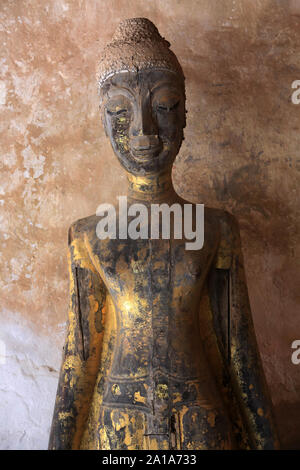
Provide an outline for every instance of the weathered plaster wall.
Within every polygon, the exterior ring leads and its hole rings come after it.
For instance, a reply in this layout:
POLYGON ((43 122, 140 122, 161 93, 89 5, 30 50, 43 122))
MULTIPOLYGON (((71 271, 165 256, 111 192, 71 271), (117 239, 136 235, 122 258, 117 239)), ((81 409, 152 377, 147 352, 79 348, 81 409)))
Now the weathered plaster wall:
POLYGON ((0 449, 46 449, 57 382, 68 302, 68 284, 66 264, 67 229, 72 221, 95 212, 97 205, 124 193, 125 179, 105 137, 99 118, 94 70, 102 46, 110 37, 117 23, 125 17, 147 16, 170 42, 182 65, 186 76, 188 117, 186 138, 174 169, 174 181, 180 194, 194 201, 225 208, 235 214, 240 222, 251 303, 261 353, 275 408, 283 444, 300 448, 300 367, 291 363, 291 341, 300 338, 299 293, 299 183, 300 107, 291 103, 291 83, 300 77, 300 0, 154 0, 150 2, 115 0, 2 0, 0 7, 1 61, 0 73, 1 179, 1 253, 0 402, 0 449))

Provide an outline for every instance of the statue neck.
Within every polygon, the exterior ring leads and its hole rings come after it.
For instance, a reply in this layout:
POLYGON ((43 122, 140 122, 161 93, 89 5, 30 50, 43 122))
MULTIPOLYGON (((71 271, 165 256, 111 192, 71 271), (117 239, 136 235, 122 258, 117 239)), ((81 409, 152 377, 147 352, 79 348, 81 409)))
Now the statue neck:
POLYGON ((140 201, 145 203, 160 202, 165 202, 174 200, 177 196, 173 186, 171 174, 171 169, 166 172, 154 175, 141 176, 137 176, 127 173, 128 185, 127 195, 129 200, 140 201))

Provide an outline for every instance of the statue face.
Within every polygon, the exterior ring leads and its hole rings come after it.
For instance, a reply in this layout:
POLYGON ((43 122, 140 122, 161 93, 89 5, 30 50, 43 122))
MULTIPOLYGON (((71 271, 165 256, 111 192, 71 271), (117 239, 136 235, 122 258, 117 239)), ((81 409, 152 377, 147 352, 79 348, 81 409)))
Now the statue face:
POLYGON ((182 82, 178 76, 172 72, 155 69, 151 69, 135 73, 131 72, 118 73, 107 79, 101 90, 103 121, 106 132, 109 137, 114 151, 123 167, 129 172, 138 175, 157 174, 171 167, 181 145, 183 137, 183 129, 185 125, 185 96, 182 82))

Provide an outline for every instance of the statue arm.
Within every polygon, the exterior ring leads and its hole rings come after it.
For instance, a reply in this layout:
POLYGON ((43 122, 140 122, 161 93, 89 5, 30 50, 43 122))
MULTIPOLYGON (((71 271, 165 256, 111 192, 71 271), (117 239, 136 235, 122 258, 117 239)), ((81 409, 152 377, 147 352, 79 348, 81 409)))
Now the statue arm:
POLYGON ((233 385, 239 402, 251 445, 255 449, 272 449, 280 448, 273 416, 272 405, 267 386, 259 353, 252 318, 244 269, 239 230, 236 220, 227 213, 229 221, 227 234, 232 248, 231 257, 231 265, 229 271, 229 348, 229 367, 233 385))
POLYGON ((49 449, 78 449, 80 444, 95 384, 101 354, 104 325, 105 299, 105 287, 99 275, 96 271, 90 260, 81 237, 76 235, 76 231, 72 225, 69 231, 69 245, 68 260, 70 276, 70 300, 67 331, 53 417, 49 443, 49 449))

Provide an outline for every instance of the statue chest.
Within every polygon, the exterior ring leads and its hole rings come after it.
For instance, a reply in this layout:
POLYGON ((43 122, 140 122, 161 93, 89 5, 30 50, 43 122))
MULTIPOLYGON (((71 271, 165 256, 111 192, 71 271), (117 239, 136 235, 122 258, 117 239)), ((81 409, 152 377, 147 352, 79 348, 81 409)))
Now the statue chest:
POLYGON ((103 240, 93 245, 93 255, 97 262, 99 273, 123 318, 127 321, 130 309, 141 310, 145 309, 149 312, 154 310, 157 305, 160 309, 161 315, 170 308, 176 308, 180 306, 181 311, 189 308, 199 295, 216 250, 216 246, 212 241, 208 241, 201 250, 186 250, 184 240, 103 240))
POLYGON ((93 253, 99 267, 99 272, 114 303, 118 328, 116 345, 114 352, 114 368, 116 375, 127 376, 132 369, 146 374, 150 367, 163 369, 181 376, 196 376, 198 368, 195 359, 195 347, 199 358, 198 318, 201 290, 215 253, 215 246, 211 243, 204 244, 203 250, 191 251, 185 249, 184 241, 172 240, 109 240, 105 243, 98 244, 93 247, 93 253))

